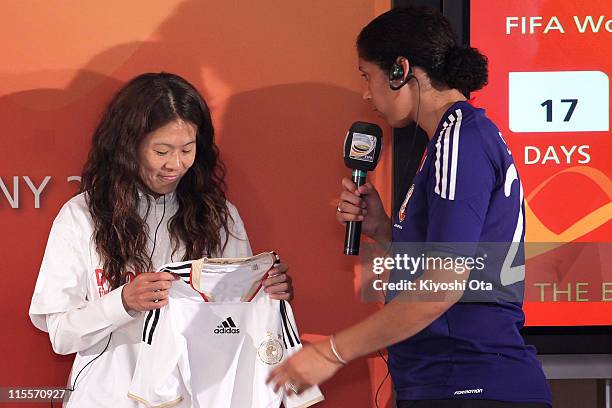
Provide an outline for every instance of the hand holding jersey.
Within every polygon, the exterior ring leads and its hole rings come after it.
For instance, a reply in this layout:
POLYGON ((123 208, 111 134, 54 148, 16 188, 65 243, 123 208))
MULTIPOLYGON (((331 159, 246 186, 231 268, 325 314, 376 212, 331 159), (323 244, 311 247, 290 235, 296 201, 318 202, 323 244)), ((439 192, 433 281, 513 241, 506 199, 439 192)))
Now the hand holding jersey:
POLYGON ((158 309, 164 306, 168 303, 168 292, 174 280, 178 280, 180 278, 166 272, 160 273, 140 273, 129 283, 122 288, 122 299, 123 305, 127 312, 136 311, 140 312, 154 309, 158 309))
POLYGON ((287 264, 281 262, 274 265, 270 270, 267 277, 262 284, 265 292, 273 299, 291 301, 293 298, 292 278, 287 274, 288 268, 287 264))
POLYGON ((330 349, 329 340, 324 340, 311 343, 304 346, 301 352, 294 355, 282 365, 272 370, 266 382, 273 384, 275 392, 288 384, 292 385, 287 391, 288 393, 299 394, 304 390, 316 384, 320 384, 333 376, 343 365, 337 358, 330 349))

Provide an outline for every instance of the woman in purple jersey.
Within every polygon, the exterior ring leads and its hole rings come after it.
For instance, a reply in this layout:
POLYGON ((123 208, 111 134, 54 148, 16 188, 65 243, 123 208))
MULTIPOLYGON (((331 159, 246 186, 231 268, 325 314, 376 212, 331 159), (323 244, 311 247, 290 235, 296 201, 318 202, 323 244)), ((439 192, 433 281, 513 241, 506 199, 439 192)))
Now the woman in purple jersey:
POLYGON ((443 266, 427 266, 419 279, 442 283, 456 276, 465 282, 476 277, 485 277, 498 288, 493 299, 465 302, 467 291, 459 285, 425 301, 413 291, 404 291, 367 319, 322 341, 306 347, 273 372, 269 380, 297 392, 326 380, 345 364, 357 358, 387 347, 398 408, 416 407, 502 407, 531 408, 551 406, 550 392, 534 349, 525 345, 519 333, 524 321, 521 307, 524 278, 524 262, 520 245, 524 239, 524 211, 522 187, 510 152, 497 128, 482 111, 467 103, 465 94, 482 88, 487 82, 487 59, 475 49, 459 45, 448 21, 439 13, 426 8, 412 7, 392 10, 376 18, 363 29, 357 39, 359 69, 367 84, 363 96, 389 125, 399 128, 415 123, 425 131, 430 141, 422 163, 400 211, 390 217, 386 214, 377 190, 369 182, 358 188, 348 179, 343 179, 337 212, 338 222, 361 221, 363 233, 381 244, 392 242, 443 243, 468 243, 494 242, 516 249, 503 251, 497 272, 492 268, 485 274, 459 263, 456 256, 443 266))

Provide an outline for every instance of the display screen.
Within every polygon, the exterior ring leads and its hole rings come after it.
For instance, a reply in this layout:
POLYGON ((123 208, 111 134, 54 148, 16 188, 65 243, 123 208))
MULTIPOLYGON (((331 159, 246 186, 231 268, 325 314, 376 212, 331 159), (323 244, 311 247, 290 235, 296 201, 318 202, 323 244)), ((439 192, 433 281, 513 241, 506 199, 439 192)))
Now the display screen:
POLYGON ((489 84, 482 90, 472 94, 474 105, 486 109, 487 115, 496 123, 512 152, 524 188, 526 223, 526 253, 525 310, 527 326, 592 326, 612 324, 612 275, 611 271, 612 211, 612 144, 610 128, 610 75, 612 71, 612 1, 605 0, 470 0, 470 43, 489 58, 489 84))

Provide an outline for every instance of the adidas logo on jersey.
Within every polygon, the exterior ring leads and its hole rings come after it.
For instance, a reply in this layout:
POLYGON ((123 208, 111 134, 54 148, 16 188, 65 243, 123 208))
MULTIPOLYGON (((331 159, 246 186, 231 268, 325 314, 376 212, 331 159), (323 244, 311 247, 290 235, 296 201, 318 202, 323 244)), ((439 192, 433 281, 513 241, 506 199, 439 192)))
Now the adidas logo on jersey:
POLYGON ((227 317, 221 324, 220 323, 214 331, 215 334, 239 334, 240 330, 235 324, 231 317, 227 317))

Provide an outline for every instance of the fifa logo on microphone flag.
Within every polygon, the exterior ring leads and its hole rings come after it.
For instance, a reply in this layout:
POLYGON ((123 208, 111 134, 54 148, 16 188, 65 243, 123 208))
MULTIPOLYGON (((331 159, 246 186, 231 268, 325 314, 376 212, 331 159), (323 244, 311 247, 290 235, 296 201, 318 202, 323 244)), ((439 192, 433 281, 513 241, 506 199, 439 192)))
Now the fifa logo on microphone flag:
POLYGON ((376 137, 360 133, 354 133, 353 136, 350 150, 349 155, 351 159, 366 161, 371 163, 374 162, 375 156, 374 154, 377 143, 376 137))

